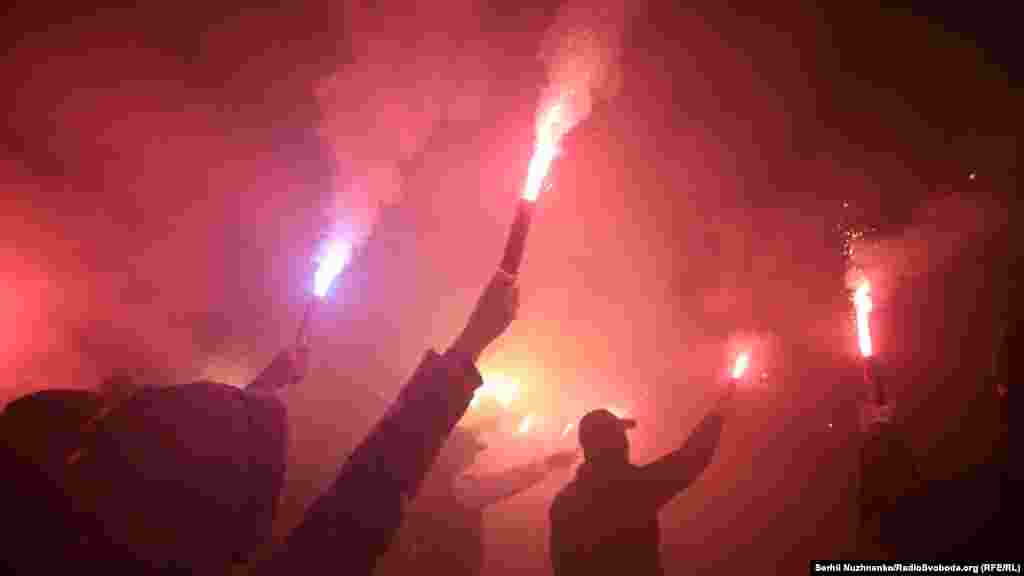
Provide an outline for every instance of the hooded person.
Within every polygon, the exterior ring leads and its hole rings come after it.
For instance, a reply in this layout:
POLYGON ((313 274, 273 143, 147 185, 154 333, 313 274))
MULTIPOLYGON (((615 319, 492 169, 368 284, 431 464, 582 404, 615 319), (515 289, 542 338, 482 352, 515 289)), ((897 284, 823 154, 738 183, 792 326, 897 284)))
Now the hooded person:
POLYGON ((487 508, 514 496, 541 482, 553 472, 571 465, 577 459, 574 452, 557 453, 534 461, 526 465, 484 475, 470 475, 465 472, 475 463, 479 454, 487 449, 474 429, 456 427, 449 437, 417 496, 411 503, 406 522, 401 529, 396 543, 375 572, 378 576, 408 574, 418 570, 456 576, 471 576, 481 573, 484 560, 484 513, 487 508))
POLYGON ((65 461, 70 454, 80 446, 82 429, 86 423, 100 413, 103 403, 102 395, 90 390, 60 389, 47 389, 28 394, 9 403, 0 415, 0 439, 12 450, 55 480, 62 478, 65 461))
POLYGON ((159 571, 176 568, 195 573, 223 572, 234 563, 242 562, 269 537, 277 501, 284 477, 288 422, 283 404, 270 392, 298 382, 305 371, 307 351, 302 349, 282 351, 254 382, 244 389, 206 380, 180 386, 137 389, 112 399, 98 415, 87 422, 80 445, 67 459, 67 482, 79 514, 92 526, 73 553, 81 561, 159 571))
POLYGON ((701 421, 682 447, 647 465, 639 466, 630 463, 627 430, 636 427, 636 421, 620 418, 606 409, 593 410, 581 419, 578 432, 585 459, 574 480, 557 495, 550 508, 550 552, 555 576, 602 574, 664 575, 660 554, 660 532, 658 513, 661 508, 695 481, 710 463, 717 449, 725 416, 725 410, 735 388, 735 381, 729 381, 713 411, 701 421))
POLYGON ((5 564, 16 573, 55 573, 73 566, 158 572, 176 566, 193 573, 224 572, 232 562, 242 560, 253 547, 269 535, 270 523, 283 477, 286 422, 283 406, 266 391, 297 382, 305 371, 305 350, 281 352, 252 386, 242 389, 212 382, 198 382, 182 386, 142 388, 120 371, 103 382, 98 391, 72 390, 43 390, 10 403, 3 415, 7 525, 11 530, 5 564))
POLYGON ((52 557, 54 550, 66 550, 75 544, 84 527, 76 524, 71 500, 67 498, 64 488, 64 463, 68 454, 79 445, 82 424, 97 413, 101 405, 100 395, 88 390, 50 390, 38 391, 18 398, 7 405, 0 417, 0 464, 2 489, 0 506, 4 511, 2 534, 3 549, 0 555, 0 571, 7 573, 55 573, 65 567, 52 557))

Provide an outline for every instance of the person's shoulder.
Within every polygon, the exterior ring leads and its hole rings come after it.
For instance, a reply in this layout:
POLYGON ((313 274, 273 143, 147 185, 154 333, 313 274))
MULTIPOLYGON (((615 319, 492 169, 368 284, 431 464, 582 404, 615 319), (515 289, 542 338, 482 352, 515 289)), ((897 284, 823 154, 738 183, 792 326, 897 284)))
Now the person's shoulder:
POLYGON ((578 484, 575 480, 560 489, 552 501, 550 508, 550 515, 553 517, 561 515, 568 509, 577 498, 578 494, 578 484))

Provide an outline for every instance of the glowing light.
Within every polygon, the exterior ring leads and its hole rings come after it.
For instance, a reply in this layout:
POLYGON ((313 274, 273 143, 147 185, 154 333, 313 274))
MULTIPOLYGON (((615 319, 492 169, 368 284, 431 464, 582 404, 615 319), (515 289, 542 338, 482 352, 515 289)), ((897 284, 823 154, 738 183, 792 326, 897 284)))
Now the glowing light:
POLYGON ((474 407, 479 403, 479 399, 487 397, 493 398, 502 408, 507 408, 519 399, 520 395, 519 385, 515 380, 503 374, 497 373, 483 375, 484 384, 474 392, 474 395, 470 405, 474 407))
POLYGON ((627 412, 616 406, 611 406, 606 409, 613 414, 616 418, 623 419, 627 417, 627 412))
POLYGON ((319 260, 317 269, 314 278, 314 292, 317 297, 322 298, 326 295, 335 278, 341 273, 350 261, 352 253, 351 245, 346 242, 334 241, 327 245, 322 256, 319 260))
POLYGON ((520 434, 527 434, 530 430, 533 424, 534 414, 530 413, 523 418, 518 427, 517 432, 520 434))
POLYGON ((976 174, 975 172, 971 172, 969 175, 969 179, 971 180, 975 180, 976 176, 976 174))
POLYGON ((868 357, 872 356, 873 352, 869 318, 873 307, 873 302, 870 293, 871 288, 869 281, 865 280, 857 287, 854 296, 854 304, 856 312, 856 319, 859 349, 863 357, 868 357))
POLYGON ((571 431, 575 424, 573 422, 569 422, 571 423, 567 424, 563 431, 561 435, 562 438, 565 438, 569 433, 571 431))
POLYGON ((558 144, 561 136, 557 128, 562 120, 563 103, 558 101, 541 114, 537 124, 534 150, 529 164, 527 177, 522 194, 523 198, 531 202, 535 201, 553 162, 560 152, 558 144))
POLYGON ((745 352, 739 354, 735 360, 733 368, 731 372, 731 377, 734 379, 738 379, 742 377, 748 366, 750 358, 749 353, 745 352))

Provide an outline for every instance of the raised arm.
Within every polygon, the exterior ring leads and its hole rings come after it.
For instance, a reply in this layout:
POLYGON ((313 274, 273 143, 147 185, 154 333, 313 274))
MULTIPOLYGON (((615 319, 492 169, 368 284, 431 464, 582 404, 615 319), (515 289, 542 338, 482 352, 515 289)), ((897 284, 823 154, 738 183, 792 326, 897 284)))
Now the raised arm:
POLYGON ((526 465, 483 476, 460 476, 454 485, 456 498, 465 506, 473 509, 483 509, 526 490, 542 481, 554 470, 571 464, 577 458, 572 452, 555 454, 526 465))
POLYGON ((412 497, 437 455, 444 440, 468 407, 474 391, 483 381, 474 364, 484 348, 510 325, 517 303, 514 279, 498 274, 485 290, 466 328, 449 351, 442 355, 429 351, 390 409, 352 454, 329 489, 315 501, 302 522, 288 538, 284 546, 269 563, 259 569, 262 574, 320 573, 371 574, 377 559, 386 551, 402 521, 403 498, 412 497))
POLYGON ((643 483, 643 501, 650 506, 660 508, 693 483, 710 464, 718 446, 726 413, 735 389, 735 381, 730 381, 723 385, 720 398, 714 409, 702 420, 680 448, 641 468, 641 479, 643 483))

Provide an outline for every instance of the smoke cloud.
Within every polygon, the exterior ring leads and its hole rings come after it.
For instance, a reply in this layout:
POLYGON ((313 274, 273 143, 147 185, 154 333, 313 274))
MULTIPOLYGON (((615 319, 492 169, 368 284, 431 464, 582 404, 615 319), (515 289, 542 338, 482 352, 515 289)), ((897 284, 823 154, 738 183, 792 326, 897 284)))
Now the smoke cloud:
POLYGON ((913 214, 910 224, 898 235, 877 239, 859 238, 851 242, 852 253, 850 257, 853 266, 847 276, 847 284, 852 290, 864 275, 872 281, 873 293, 885 295, 901 282, 939 268, 955 259, 969 244, 1006 224, 1005 213, 999 210, 990 198, 958 192, 954 192, 935 200, 925 203, 913 214))
MULTIPOLYGON (((590 114, 595 102, 614 97, 622 88, 622 74, 620 63, 622 36, 625 25, 625 2, 613 0, 596 5, 590 2, 570 1, 562 7, 553 25, 547 32, 538 56, 546 65, 549 83, 542 94, 538 110, 542 111, 559 102, 562 106, 558 124, 554 128, 555 136, 560 139, 590 114)), ((538 112, 538 123, 544 115, 538 112)))
POLYGON ((471 2, 445 6, 451 13, 442 27, 422 28, 422 21, 436 21, 436 6, 429 2, 417 2, 401 15, 368 6, 347 5, 345 19, 355 59, 318 83, 316 91, 322 114, 320 133, 334 155, 332 230, 328 231, 358 246, 371 234, 380 209, 401 200, 412 167, 440 123, 448 119, 473 119, 487 85, 480 81, 480 66, 464 45, 480 27, 471 2))

